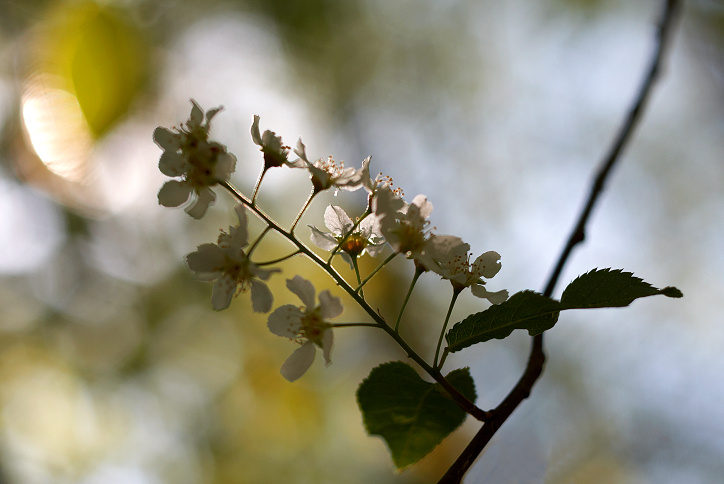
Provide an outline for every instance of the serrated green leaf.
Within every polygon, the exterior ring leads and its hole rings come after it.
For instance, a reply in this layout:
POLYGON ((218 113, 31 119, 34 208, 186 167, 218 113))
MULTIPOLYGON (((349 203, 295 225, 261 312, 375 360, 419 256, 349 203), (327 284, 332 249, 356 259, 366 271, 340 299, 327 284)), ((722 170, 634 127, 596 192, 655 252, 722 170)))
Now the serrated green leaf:
MULTIPOLYGON (((367 431, 371 435, 379 435, 385 440, 390 450, 395 466, 400 469, 415 463, 430 452, 448 435, 461 425, 467 413, 442 394, 439 385, 422 380, 415 370, 404 362, 389 362, 374 368, 369 375, 360 385, 357 392, 357 398, 367 431)), ((474 402, 476 398, 474 383, 467 367, 450 372, 446 377, 451 384, 470 400, 474 402)))
POLYGON ((613 307, 626 307, 636 299, 660 294, 670 297, 682 297, 681 291, 674 287, 667 287, 663 289, 656 288, 629 272, 624 272, 619 269, 595 269, 580 276, 568 285, 562 295, 561 301, 562 309, 579 309, 613 307))
POLYGON ((553 327, 557 321, 561 308, 559 302, 532 291, 523 291, 515 294, 502 304, 492 306, 486 310, 469 316, 452 327, 446 335, 449 352, 455 352, 472 345, 494 339, 502 339, 508 336, 514 329, 526 329, 531 336, 541 333, 553 327))

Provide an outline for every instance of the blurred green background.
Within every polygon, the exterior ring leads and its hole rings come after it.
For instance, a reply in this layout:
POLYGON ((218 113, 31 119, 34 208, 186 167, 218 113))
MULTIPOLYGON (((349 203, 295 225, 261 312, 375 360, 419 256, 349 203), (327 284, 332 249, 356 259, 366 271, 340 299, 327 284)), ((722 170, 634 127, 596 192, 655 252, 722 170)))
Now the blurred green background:
MULTIPOLYGON (((632 99, 652 50, 661 1, 555 1, 197 0, 0 1, 0 483, 429 483, 441 476, 478 427, 470 421, 417 466, 395 474, 382 440, 365 435, 353 392, 375 364, 405 357, 383 335, 359 329, 337 330, 332 366, 317 363, 301 380, 290 385, 277 372, 294 345, 267 332, 265 316, 252 313, 248 295, 240 295, 224 313, 210 309, 210 285, 193 281, 182 257, 235 221, 231 200, 224 194, 201 222, 157 204, 156 194, 165 178, 156 170, 160 151, 152 140, 152 129, 185 121, 193 97, 205 108, 224 105, 211 134, 240 159, 232 182, 248 194, 261 168, 261 156, 248 135, 253 114, 292 145, 301 134, 311 157, 332 155, 354 166, 372 154, 372 171, 392 176, 409 198, 424 192, 435 206, 431 221, 439 233, 456 233, 470 243, 475 255, 491 249, 502 254, 503 269, 487 286, 492 290, 540 289, 569 230, 596 165, 632 99)), ((691 1, 687 3, 663 75, 642 125, 592 219, 587 243, 574 254, 560 285, 595 267, 625 267, 656 286, 675 285, 684 290, 684 300, 645 299, 626 309, 566 314, 546 338, 549 363, 531 398, 519 408, 468 475, 467 483, 714 483, 724 475, 724 327, 722 323, 724 269, 724 1, 691 1)), ((483 409, 498 404, 524 367, 529 337, 518 334, 449 357, 447 369, 470 365, 483 409)), ((402 325, 412 345, 430 357, 449 298, 449 285, 430 275, 423 277, 402 325)), ((307 196, 308 181, 293 170, 277 170, 266 177, 259 203, 282 222, 290 222, 307 196)), ((413 271, 398 260, 364 292, 385 317, 394 318, 413 271)), ((276 305, 296 302, 283 280, 300 272, 321 288, 329 284, 319 271, 297 258, 271 279, 276 305)), ((323 207, 332 202, 359 214, 362 197, 343 193, 317 200, 301 223, 323 227, 323 207)), ((456 321, 485 305, 465 293, 452 318, 456 321)), ((360 321, 363 316, 348 305, 340 321, 360 321)), ((285 252, 279 239, 267 249, 269 255, 285 252)))

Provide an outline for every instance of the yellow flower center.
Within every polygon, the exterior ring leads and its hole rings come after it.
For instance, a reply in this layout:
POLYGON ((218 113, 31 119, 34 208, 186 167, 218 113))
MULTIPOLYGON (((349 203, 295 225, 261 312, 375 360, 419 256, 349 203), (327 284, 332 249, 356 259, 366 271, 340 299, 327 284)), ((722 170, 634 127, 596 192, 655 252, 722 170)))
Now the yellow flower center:
POLYGON ((342 245, 340 246, 340 250, 344 251, 352 257, 355 258, 361 254, 369 243, 368 240, 358 233, 354 233, 349 235, 342 245))

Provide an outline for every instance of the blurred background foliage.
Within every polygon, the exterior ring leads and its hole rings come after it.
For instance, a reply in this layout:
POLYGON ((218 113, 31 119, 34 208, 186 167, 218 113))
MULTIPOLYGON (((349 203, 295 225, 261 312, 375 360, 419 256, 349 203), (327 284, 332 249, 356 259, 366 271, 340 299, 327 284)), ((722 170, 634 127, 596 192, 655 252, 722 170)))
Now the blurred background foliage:
MULTIPOLYGON (((503 255, 503 271, 489 283, 490 290, 540 288, 568 231, 594 167, 630 101, 651 51, 660 2, 549 0, 544 2, 325 0, 175 0, 33 1, 1 0, 0 13, 0 483, 179 483, 436 482, 477 428, 471 421, 418 465, 402 474, 394 473, 382 440, 365 436, 354 396, 356 386, 376 363, 405 357, 381 335, 356 329, 337 330, 334 364, 326 369, 318 362, 302 380, 290 385, 277 372, 294 345, 267 332, 264 316, 251 313, 248 295, 240 295, 226 312, 214 313, 209 306, 210 286, 192 280, 182 258, 234 221, 231 201, 223 194, 201 223, 157 205, 159 149, 151 141, 152 129, 185 121, 192 96, 206 108, 224 104, 212 134, 240 158, 233 182, 248 193, 262 162, 247 133, 254 113, 292 145, 301 134, 313 158, 333 154, 355 166, 372 154, 374 170, 393 176, 409 197, 425 192, 436 207, 432 219, 439 232, 461 235, 477 253, 494 249, 503 255)), ((566 278, 595 267, 623 267, 659 286, 675 284, 686 293, 683 301, 643 301, 628 309, 565 316, 548 337, 549 366, 533 395, 504 427, 465 482, 631 483, 718 482, 724 472, 721 294, 724 289, 724 103, 724 2, 690 0, 686 8, 663 79, 641 129, 593 219, 587 243, 572 259, 566 278)), ((518 335, 448 359, 449 368, 471 365, 482 408, 496 405, 513 384, 527 357, 527 336, 518 335)), ((431 355, 450 287, 428 275, 414 296, 402 326, 414 347, 431 355)), ((291 221, 306 196, 309 183, 298 173, 280 170, 266 178, 259 203, 284 223, 291 221)), ((393 320, 413 270, 398 260, 364 292, 385 317, 393 320)), ((321 288, 330 283, 304 260, 294 259, 270 282, 277 304, 295 303, 283 280, 299 272, 321 288)), ((322 210, 330 202, 359 214, 363 199, 343 194, 316 201, 303 223, 322 226, 322 210)), ((454 320, 482 307, 469 296, 460 301, 454 320)), ((261 258, 283 255, 287 247, 279 240, 257 252, 261 258)), ((347 300, 346 322, 364 319, 347 300)), ((363 271, 377 264, 365 257, 363 271)))

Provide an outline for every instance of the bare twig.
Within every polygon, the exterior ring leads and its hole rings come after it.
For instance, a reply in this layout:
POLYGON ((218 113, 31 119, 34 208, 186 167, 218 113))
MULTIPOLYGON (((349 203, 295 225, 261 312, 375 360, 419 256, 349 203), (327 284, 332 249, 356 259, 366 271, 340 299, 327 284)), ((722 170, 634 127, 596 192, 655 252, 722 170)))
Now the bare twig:
MULTIPOLYGON (((585 240, 585 228, 593 208, 602 193, 606 181, 613 167, 620 158, 638 123, 649 99, 652 88, 659 75, 662 61, 672 33, 674 23, 680 8, 680 0, 667 0, 658 29, 656 47, 639 91, 603 161, 592 184, 588 198, 547 282, 543 294, 548 296, 552 294, 562 271, 574 247, 585 240)), ((529 396, 533 386, 542 373, 545 360, 543 349, 543 334, 532 338, 531 350, 526 368, 516 385, 497 408, 489 412, 489 417, 472 440, 438 483, 458 483, 496 432, 519 405, 529 396)))

